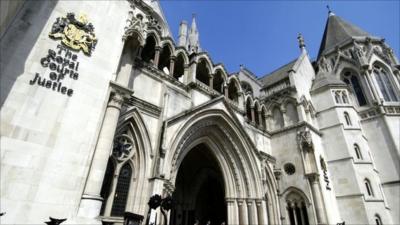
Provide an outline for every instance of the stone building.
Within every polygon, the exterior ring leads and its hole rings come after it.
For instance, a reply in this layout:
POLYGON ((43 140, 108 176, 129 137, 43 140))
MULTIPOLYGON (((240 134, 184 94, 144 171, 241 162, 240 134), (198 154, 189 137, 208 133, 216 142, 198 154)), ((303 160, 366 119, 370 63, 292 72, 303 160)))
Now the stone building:
POLYGON ((393 51, 383 40, 329 12, 318 56, 314 62, 309 58, 302 35, 298 37, 300 52, 297 59, 262 77, 258 77, 242 66, 237 73, 228 73, 223 64, 215 64, 207 53, 202 50, 195 18, 189 27, 188 22, 181 22, 178 40, 174 41, 158 1, 148 0, 96 1, 22 1, 1 1, 1 60, 1 212, 6 212, 0 218, 2 224, 41 224, 51 217, 68 219, 62 224, 122 224, 126 212, 144 217, 142 224, 152 223, 182 225, 193 224, 198 220, 200 224, 268 224, 308 225, 313 224, 399 224, 400 119, 400 65, 393 51), (156 210, 147 205, 151 196, 174 199, 172 209, 168 210, 166 199, 156 210))

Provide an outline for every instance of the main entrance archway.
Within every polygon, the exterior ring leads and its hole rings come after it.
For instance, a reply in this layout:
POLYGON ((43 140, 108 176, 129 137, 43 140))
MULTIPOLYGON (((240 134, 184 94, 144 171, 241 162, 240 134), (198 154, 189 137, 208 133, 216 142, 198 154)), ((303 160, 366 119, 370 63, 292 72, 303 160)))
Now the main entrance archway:
POLYGON ((176 188, 174 194, 175 204, 175 208, 171 213, 171 224, 182 225, 192 225, 198 220, 201 224, 205 224, 209 221, 213 224, 220 224, 226 221, 227 211, 226 213, 225 195, 225 191, 223 176, 218 164, 217 160, 214 156, 214 154, 206 144, 198 144, 190 150, 184 158, 179 168, 175 186, 176 188))

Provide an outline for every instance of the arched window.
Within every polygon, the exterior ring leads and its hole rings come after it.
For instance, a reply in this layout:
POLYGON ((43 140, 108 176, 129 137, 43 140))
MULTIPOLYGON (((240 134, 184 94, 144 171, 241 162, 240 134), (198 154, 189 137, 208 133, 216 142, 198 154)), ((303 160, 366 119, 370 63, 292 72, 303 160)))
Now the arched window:
POLYGON ((288 217, 288 221, 290 225, 309 225, 309 220, 307 211, 307 207, 303 197, 298 194, 299 193, 292 192, 287 195, 286 200, 286 206, 288 217))
POLYGON ((168 45, 165 45, 162 49, 160 56, 158 65, 158 69, 165 72, 165 73, 169 75, 170 73, 170 65, 171 55, 171 51, 168 45))
POLYGON ((107 167, 101 191, 101 196, 104 199, 101 210, 101 214, 106 217, 111 216, 122 217, 125 211, 130 187, 132 179, 133 169, 131 165, 133 162, 136 150, 134 142, 132 138, 132 132, 126 127, 119 132, 119 134, 114 137, 112 152, 107 167))
POLYGON ((372 187, 370 181, 367 179, 365 179, 364 182, 366 190, 366 191, 368 195, 369 196, 373 197, 374 195, 372 187))
POLYGON ((374 218, 375 222, 376 225, 383 225, 383 224, 379 215, 377 213, 374 218))
POLYGON ((359 147, 357 144, 354 144, 354 149, 357 159, 363 159, 360 148, 359 147))
POLYGON ((388 72, 381 67, 377 65, 374 65, 373 71, 375 78, 376 79, 380 90, 383 96, 385 101, 398 101, 398 99, 394 90, 393 85, 390 80, 390 78, 388 72))
POLYGON ((367 104, 365 96, 363 92, 362 87, 357 76, 354 74, 348 71, 344 73, 344 82, 351 86, 352 89, 358 101, 359 106, 362 106, 367 104))
POLYGON ((209 84, 209 77, 210 73, 209 69, 207 65, 207 61, 205 59, 201 59, 199 63, 197 64, 196 73, 196 79, 204 84, 208 86, 209 84))
POLYGON ((288 121, 287 120, 287 125, 292 125, 297 123, 298 121, 298 117, 297 110, 294 105, 293 103, 288 103, 286 106, 286 113, 288 121))
POLYGON ((234 83, 236 83, 232 78, 228 85, 228 98, 233 101, 237 103, 238 101, 239 94, 239 90, 236 84, 234 83))
POLYGON ((185 63, 184 56, 182 54, 178 54, 178 55, 175 60, 173 73, 173 77, 181 82, 183 82, 182 77, 183 79, 185 63))
POLYGON ((346 92, 347 91, 343 91, 341 92, 342 96, 342 99, 343 103, 347 104, 348 102, 349 104, 348 98, 346 92))
POLYGON ((347 125, 349 126, 353 125, 352 124, 349 114, 346 112, 344 112, 344 117, 347 125))
POLYGON ((142 50, 141 57, 144 62, 150 62, 150 60, 154 60, 155 54, 155 50, 156 42, 155 38, 151 35, 147 37, 145 46, 144 47, 142 50))
POLYGON ((273 117, 274 125, 274 129, 279 129, 283 127, 284 127, 283 115, 282 114, 279 108, 277 107, 276 106, 273 110, 273 117))
POLYGON ((248 121, 250 122, 252 121, 251 106, 251 102, 250 98, 251 97, 247 98, 246 103, 246 116, 248 121))
POLYGON ((340 95, 338 91, 336 91, 334 93, 335 97, 335 101, 338 105, 339 103, 340 105, 341 101, 340 95))
POLYGON ((224 79, 221 71, 219 69, 215 74, 213 78, 213 89, 218 92, 222 94, 223 92, 224 86, 223 88, 224 83, 224 79))
POLYGON ((124 212, 125 212, 126 204, 128 196, 128 193, 130 185, 132 173, 132 169, 129 163, 125 163, 123 167, 121 169, 119 174, 116 188, 113 202, 111 212, 111 216, 123 216, 124 212))

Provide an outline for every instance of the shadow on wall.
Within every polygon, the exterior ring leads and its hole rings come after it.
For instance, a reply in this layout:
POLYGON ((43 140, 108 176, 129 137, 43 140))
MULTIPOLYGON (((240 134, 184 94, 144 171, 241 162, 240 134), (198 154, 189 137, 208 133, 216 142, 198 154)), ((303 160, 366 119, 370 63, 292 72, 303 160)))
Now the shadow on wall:
MULTIPOLYGON (((40 0, 36 1, 27 1, 11 23, 9 27, 0 40, 0 107, 2 107, 18 78, 25 73, 25 65, 27 64, 27 60, 33 49, 50 16, 58 2, 58 0, 49 1, 45 0, 40 0)), ((40 61, 40 58, 32 60, 40 61)))

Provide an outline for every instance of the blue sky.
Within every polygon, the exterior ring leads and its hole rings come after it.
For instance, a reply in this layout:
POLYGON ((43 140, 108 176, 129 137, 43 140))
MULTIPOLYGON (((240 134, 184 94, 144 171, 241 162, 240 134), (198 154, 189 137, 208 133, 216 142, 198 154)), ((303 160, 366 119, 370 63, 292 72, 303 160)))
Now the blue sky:
POLYGON ((161 4, 171 30, 176 41, 180 21, 185 20, 191 23, 192 13, 195 13, 200 35, 201 47, 210 54, 214 63, 222 62, 230 73, 240 70, 238 65, 242 64, 258 76, 262 76, 297 58, 300 52, 298 47, 297 36, 299 32, 303 34, 310 57, 316 58, 328 15, 327 3, 334 13, 349 22, 356 25, 375 36, 384 37, 386 41, 394 50, 399 57, 400 33, 400 1, 396 0, 388 1, 271 1, 242 1, 216 0, 212 1, 198 0, 185 1, 181 0, 160 0, 161 4))

